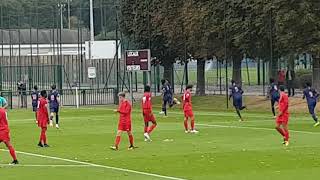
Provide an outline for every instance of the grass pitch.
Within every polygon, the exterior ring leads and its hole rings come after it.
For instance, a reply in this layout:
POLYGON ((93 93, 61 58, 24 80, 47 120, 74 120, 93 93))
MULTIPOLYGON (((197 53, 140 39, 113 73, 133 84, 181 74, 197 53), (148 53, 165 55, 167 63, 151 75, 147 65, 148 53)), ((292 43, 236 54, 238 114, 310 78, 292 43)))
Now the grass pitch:
MULTIPOLYGON (((243 112, 246 122, 240 123, 232 109, 224 111, 225 105, 222 97, 195 97, 194 102, 197 128, 201 133, 194 135, 184 133, 183 124, 183 114, 179 108, 169 110, 169 117, 165 118, 156 114, 159 110, 159 99, 155 100, 154 111, 157 117, 158 126, 152 135, 153 142, 147 143, 143 141, 143 122, 139 107, 135 105, 133 115, 133 131, 135 139, 135 143, 139 148, 128 152, 128 137, 123 133, 120 150, 116 152, 109 150, 109 146, 113 145, 117 127, 118 115, 112 112, 113 106, 75 109, 63 107, 61 114, 61 129, 49 128, 47 136, 50 148, 37 148, 40 131, 34 123, 33 113, 29 110, 17 110, 9 111, 9 120, 13 145, 18 152, 19 166, 6 166, 11 160, 8 152, 0 150, 0 169, 1 179, 10 180, 19 180, 23 179, 32 180, 68 180, 72 179, 83 180, 92 179, 96 180, 115 179, 186 179, 249 180, 286 179, 290 180, 311 179, 317 178, 320 170, 320 161, 319 157, 320 147, 319 139, 320 135, 320 127, 314 128, 313 123, 303 104, 295 108, 290 120, 291 138, 291 143, 289 147, 283 147, 281 138, 274 129, 274 120, 269 111, 269 102, 248 97, 249 110, 243 112)), ((0 149, 5 149, 4 145, 0 143, 0 149)))

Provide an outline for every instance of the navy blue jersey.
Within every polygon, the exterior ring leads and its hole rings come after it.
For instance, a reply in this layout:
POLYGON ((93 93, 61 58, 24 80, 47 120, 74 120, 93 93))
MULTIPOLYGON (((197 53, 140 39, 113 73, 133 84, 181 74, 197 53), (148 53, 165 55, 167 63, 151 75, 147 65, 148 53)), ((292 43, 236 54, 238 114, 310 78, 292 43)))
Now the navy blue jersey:
POLYGON ((306 88, 303 92, 303 99, 305 99, 306 98, 308 103, 312 103, 317 101, 317 99, 319 96, 319 95, 316 91, 316 90, 310 87, 306 88))
POLYGON ((242 98, 242 94, 244 93, 241 87, 236 85, 232 85, 229 89, 230 89, 230 98, 233 97, 233 99, 238 99, 242 98))
POLYGON ((173 96, 172 95, 172 91, 169 84, 165 83, 162 87, 163 97, 166 98, 173 96))
POLYGON ((48 96, 50 108, 55 108, 59 107, 58 97, 60 96, 60 95, 57 90, 54 90, 50 92, 49 97, 48 96))
POLYGON ((33 92, 32 90, 31 96, 32 102, 32 106, 37 106, 39 98, 39 92, 34 90, 33 92))
POLYGON ((280 98, 279 90, 277 85, 275 83, 271 83, 269 88, 269 92, 272 99, 276 100, 280 98))

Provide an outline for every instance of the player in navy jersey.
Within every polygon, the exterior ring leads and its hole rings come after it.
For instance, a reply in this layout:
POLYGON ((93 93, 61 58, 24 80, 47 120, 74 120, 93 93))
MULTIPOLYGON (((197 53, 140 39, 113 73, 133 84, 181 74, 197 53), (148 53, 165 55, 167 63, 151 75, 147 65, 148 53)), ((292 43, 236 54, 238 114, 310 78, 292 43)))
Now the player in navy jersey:
POLYGON ((56 127, 58 130, 59 126, 59 115, 60 99, 60 95, 56 88, 56 85, 52 85, 52 89, 49 95, 48 100, 49 98, 50 115, 50 126, 53 126, 53 119, 55 115, 56 124, 56 127))
POLYGON ((272 78, 270 78, 270 82, 269 93, 271 102, 271 106, 272 112, 274 117, 276 117, 275 108, 275 104, 279 102, 280 95, 279 91, 278 86, 275 82, 276 81, 272 78))
POLYGON ((180 103, 177 99, 173 97, 173 90, 171 86, 169 81, 164 79, 162 81, 161 79, 162 87, 162 102, 163 100, 162 108, 162 112, 161 110, 160 114, 165 114, 163 115, 167 116, 167 106, 168 104, 170 108, 174 106, 176 104, 180 104, 180 103))
POLYGON ((244 92, 243 92, 242 88, 238 85, 236 84, 234 80, 231 81, 232 84, 230 88, 229 88, 230 90, 229 101, 232 97, 233 99, 233 106, 235 107, 236 111, 236 112, 238 115, 240 119, 240 121, 243 121, 243 119, 240 113, 240 111, 246 108, 246 106, 243 106, 242 100, 242 96, 244 92))
POLYGON ((314 127, 319 126, 320 124, 318 120, 318 118, 315 113, 315 110, 317 103, 319 95, 315 89, 311 87, 311 85, 310 83, 306 83, 306 87, 303 92, 303 99, 307 99, 307 101, 309 112, 314 120, 315 122, 314 127))
POLYGON ((38 123, 37 120, 37 109, 39 97, 39 93, 37 85, 35 85, 33 91, 31 92, 31 96, 32 104, 33 112, 35 112, 36 123, 38 123))

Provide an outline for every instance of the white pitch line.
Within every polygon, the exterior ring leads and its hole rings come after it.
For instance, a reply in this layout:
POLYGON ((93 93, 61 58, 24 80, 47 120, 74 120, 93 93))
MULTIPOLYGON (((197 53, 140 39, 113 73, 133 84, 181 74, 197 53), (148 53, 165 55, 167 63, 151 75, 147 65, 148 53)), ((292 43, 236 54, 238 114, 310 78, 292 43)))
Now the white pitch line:
POLYGON ((0 164, 0 168, 2 165, 2 167, 6 167, 6 166, 11 167, 15 166, 13 167, 94 167, 90 165, 61 165, 63 164, 57 165, 45 165, 41 164, 43 165, 39 164, 20 164, 16 165, 4 164, 0 164))
MULTIPOLYGON (((244 129, 261 130, 272 131, 276 131, 275 129, 269 128, 252 127, 246 126, 230 126, 224 125, 208 124, 195 124, 199 126, 209 127, 226 128, 231 128, 244 129)), ((289 132, 293 132, 305 134, 320 134, 320 132, 315 132, 305 131, 293 130, 289 130, 289 132)))
MULTIPOLYGON (((143 175, 147 176, 160 178, 164 179, 179 180, 186 180, 188 179, 179 178, 175 177, 167 176, 151 173, 144 172, 140 171, 133 170, 122 168, 115 167, 111 166, 102 165, 91 163, 80 161, 68 159, 51 156, 44 155, 31 153, 20 151, 16 151, 16 153, 22 154, 30 156, 39 157, 49 159, 60 160, 62 161, 75 163, 89 166, 102 168, 109 169, 113 170, 126 172, 131 173, 143 175)), ((0 149, 0 151, 7 151, 9 150, 0 149)))

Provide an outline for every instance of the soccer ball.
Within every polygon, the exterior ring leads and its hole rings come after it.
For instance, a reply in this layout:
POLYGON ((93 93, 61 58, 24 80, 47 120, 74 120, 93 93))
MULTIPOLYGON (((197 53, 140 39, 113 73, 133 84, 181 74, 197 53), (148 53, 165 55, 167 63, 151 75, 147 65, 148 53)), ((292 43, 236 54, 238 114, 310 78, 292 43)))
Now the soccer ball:
POLYGON ((173 100, 175 104, 176 104, 180 105, 180 101, 176 98, 173 99, 173 100))

